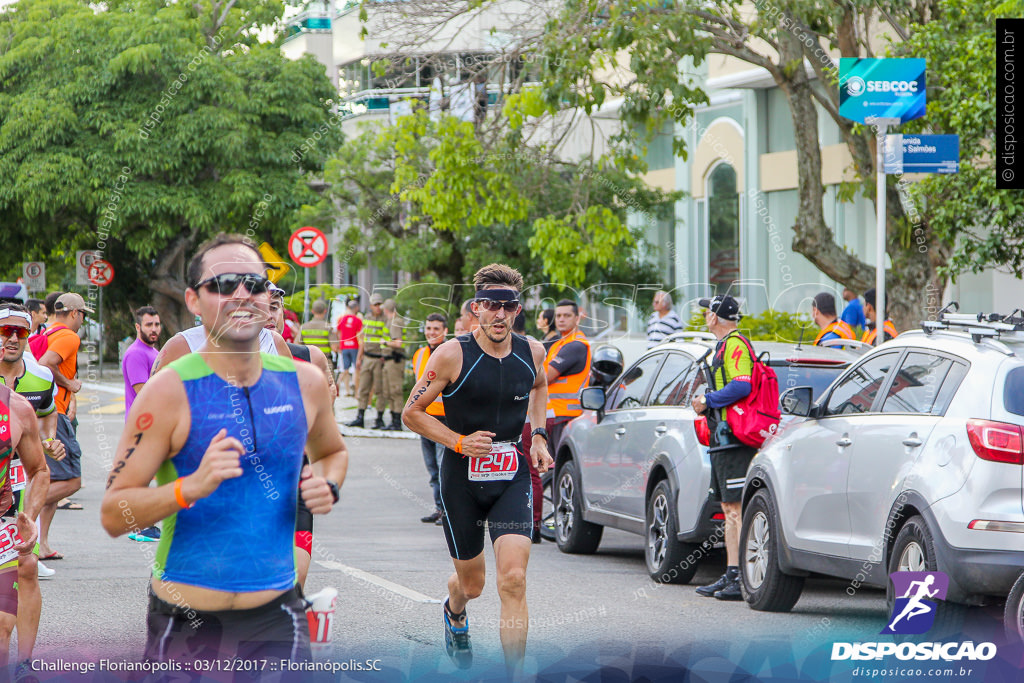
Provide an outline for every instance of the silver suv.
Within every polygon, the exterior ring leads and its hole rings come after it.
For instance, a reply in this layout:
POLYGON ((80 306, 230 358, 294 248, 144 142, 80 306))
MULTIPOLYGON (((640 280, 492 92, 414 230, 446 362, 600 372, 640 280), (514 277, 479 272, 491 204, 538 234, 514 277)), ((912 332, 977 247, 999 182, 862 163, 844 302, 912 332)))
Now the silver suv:
MULTIPOLYGON (((592 553, 598 548, 605 525, 646 536, 646 564, 651 577, 661 582, 686 583, 696 574, 701 544, 722 540, 720 506, 709 501, 710 463, 707 448, 698 444, 693 423, 697 416, 690 406, 691 398, 707 389, 699 360, 712 351, 716 339, 707 333, 683 333, 647 352, 606 389, 591 386, 581 391, 581 402, 589 410, 568 425, 557 450, 552 493, 555 538, 561 551, 569 553, 592 553)), ((849 351, 804 345, 754 342, 755 352, 768 352, 781 387, 809 384, 822 392, 859 354, 849 351)))
POLYGON ((875 348, 849 369, 815 403, 806 387, 782 392, 782 412, 796 415, 752 461, 744 489, 740 554, 742 582, 747 603, 756 610, 787 611, 798 601, 806 574, 813 572, 849 579, 853 588, 865 585, 889 588, 888 574, 897 571, 942 571, 950 577, 947 600, 969 605, 1004 599, 1024 566, 1024 505, 1022 501, 1024 442, 1024 320, 942 313, 937 320, 875 348))

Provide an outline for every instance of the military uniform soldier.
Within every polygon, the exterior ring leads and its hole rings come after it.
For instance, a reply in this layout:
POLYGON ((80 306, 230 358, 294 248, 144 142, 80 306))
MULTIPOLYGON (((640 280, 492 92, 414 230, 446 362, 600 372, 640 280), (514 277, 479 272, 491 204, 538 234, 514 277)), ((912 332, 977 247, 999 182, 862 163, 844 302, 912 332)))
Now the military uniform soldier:
POLYGON ((330 326, 326 319, 327 305, 323 300, 315 300, 312 305, 313 319, 301 325, 300 344, 314 346, 320 349, 328 359, 329 366, 333 351, 338 351, 338 335, 336 330, 330 326))
POLYGON ((383 297, 377 293, 370 295, 370 313, 364 318, 362 331, 363 339, 356 362, 359 388, 357 399, 358 414, 356 418, 346 425, 352 427, 364 427, 364 415, 371 396, 376 390, 380 403, 373 429, 384 429, 385 425, 382 418, 388 397, 386 391, 386 382, 384 377, 385 357, 390 355, 390 351, 383 345, 390 339, 386 316, 382 309, 383 297))
POLYGON ((384 353, 386 357, 384 367, 385 388, 382 394, 386 402, 390 406, 392 418, 389 430, 402 431, 401 418, 404 396, 403 388, 406 359, 406 353, 403 343, 403 337, 404 319, 396 313, 396 302, 392 299, 387 299, 383 304, 384 313, 388 320, 388 340, 385 345, 384 353))

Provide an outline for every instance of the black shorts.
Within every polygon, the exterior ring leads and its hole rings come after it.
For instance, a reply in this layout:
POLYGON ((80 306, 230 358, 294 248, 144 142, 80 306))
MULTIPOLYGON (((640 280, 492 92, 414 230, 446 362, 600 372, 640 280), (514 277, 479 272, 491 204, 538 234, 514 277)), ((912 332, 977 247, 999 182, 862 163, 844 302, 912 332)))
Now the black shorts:
POLYGON ((751 461, 756 453, 756 449, 746 446, 738 446, 717 452, 712 452, 710 456, 712 471, 711 484, 712 500, 720 502, 741 502, 746 474, 751 461))
POLYGON ((145 659, 151 662, 190 662, 191 671, 198 672, 195 661, 214 662, 221 661, 266 663, 266 668, 254 672, 249 665, 240 665, 234 681, 248 681, 270 679, 281 680, 271 674, 274 669, 279 669, 280 660, 311 662, 310 639, 306 614, 306 602, 297 586, 261 607, 243 610, 209 611, 194 610, 186 605, 177 605, 166 602, 155 595, 150 586, 145 659))
POLYGON ((443 526, 451 558, 462 560, 470 560, 483 552, 485 527, 489 532, 492 543, 503 534, 515 534, 531 537, 533 530, 533 494, 528 464, 520 446, 516 473, 510 481, 470 482, 468 478, 468 459, 450 449, 445 449, 440 466, 440 494, 444 516, 443 526))

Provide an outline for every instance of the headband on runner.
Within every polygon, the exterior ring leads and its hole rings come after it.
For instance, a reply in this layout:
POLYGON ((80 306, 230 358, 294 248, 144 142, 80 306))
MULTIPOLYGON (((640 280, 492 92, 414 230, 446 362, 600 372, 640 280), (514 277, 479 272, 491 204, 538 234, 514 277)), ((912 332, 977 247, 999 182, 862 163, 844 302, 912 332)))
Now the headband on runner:
POLYGON ((520 293, 514 290, 504 289, 489 289, 478 291, 475 296, 475 300, 517 301, 520 299, 520 293))
POLYGON ((27 313, 6 308, 0 308, 0 319, 11 317, 19 317, 28 322, 31 327, 32 321, 31 316, 27 313))

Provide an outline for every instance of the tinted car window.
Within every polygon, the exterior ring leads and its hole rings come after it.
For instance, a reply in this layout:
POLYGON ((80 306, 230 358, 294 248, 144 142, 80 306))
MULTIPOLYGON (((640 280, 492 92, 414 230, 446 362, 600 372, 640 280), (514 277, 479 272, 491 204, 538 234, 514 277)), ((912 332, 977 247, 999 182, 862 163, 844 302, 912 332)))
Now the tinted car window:
POLYGON ((795 387, 808 386, 812 387, 812 401, 817 400, 831 384, 843 371, 845 367, 841 365, 792 365, 785 363, 773 364, 771 364, 777 375, 780 393, 795 387))
POLYGON ((684 404, 697 369, 696 365, 690 357, 676 353, 671 353, 667 358, 659 373, 648 404, 654 406, 679 406, 684 404))
POLYGON ((941 415, 948 405, 966 370, 965 366, 948 358, 921 352, 912 352, 906 356, 886 396, 881 409, 883 413, 907 413, 941 415), (951 378, 948 386, 946 378, 951 378))
POLYGON ((1011 370, 1007 375, 1004 387, 1004 395, 1003 399, 1005 409, 1014 414, 1024 416, 1024 367, 1018 367, 1011 370))
POLYGON ((892 351, 876 355, 851 370, 839 383, 831 393, 826 406, 825 415, 834 415, 866 412, 870 409, 876 395, 887 374, 900 355, 900 351, 892 351))
POLYGON ((607 410, 614 410, 640 407, 645 393, 655 373, 665 354, 656 354, 642 360, 626 372, 618 381, 609 398, 607 410))

